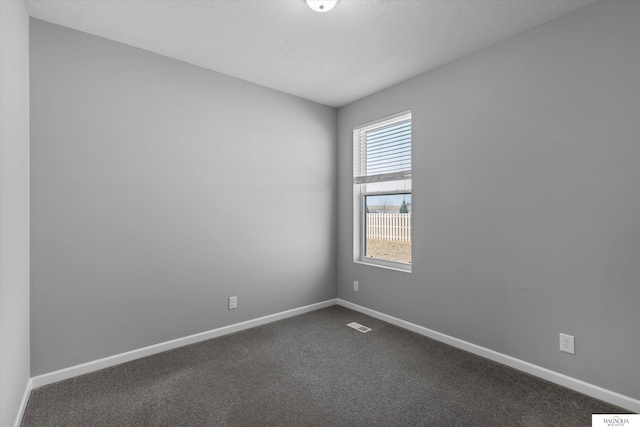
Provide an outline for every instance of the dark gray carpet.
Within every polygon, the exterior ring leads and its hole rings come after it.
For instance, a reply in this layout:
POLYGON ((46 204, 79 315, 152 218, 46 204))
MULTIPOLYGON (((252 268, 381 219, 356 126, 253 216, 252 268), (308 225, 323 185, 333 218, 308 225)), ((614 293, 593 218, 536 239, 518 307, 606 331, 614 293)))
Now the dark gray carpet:
POLYGON ((22 426, 303 426, 591 426, 591 413, 618 413, 627 411, 342 307, 334 306, 328 308, 141 359, 36 389, 30 395, 22 426), (371 327, 372 331, 364 334, 345 326, 352 320, 371 327))

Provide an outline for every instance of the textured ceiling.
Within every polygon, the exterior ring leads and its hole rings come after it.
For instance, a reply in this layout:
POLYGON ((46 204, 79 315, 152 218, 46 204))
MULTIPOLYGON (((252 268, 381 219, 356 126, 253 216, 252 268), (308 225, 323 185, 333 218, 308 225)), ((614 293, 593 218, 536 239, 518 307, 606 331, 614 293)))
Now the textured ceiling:
POLYGON ((33 17, 141 48, 324 104, 332 106, 341 106, 449 62, 596 1, 595 0, 340 0, 332 12, 315 13, 301 0, 26 0, 28 13, 33 17))

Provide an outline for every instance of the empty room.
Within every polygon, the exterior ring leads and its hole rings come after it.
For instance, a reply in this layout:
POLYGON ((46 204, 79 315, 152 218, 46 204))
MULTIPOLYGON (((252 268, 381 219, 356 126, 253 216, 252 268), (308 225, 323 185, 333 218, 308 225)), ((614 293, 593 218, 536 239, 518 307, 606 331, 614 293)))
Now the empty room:
POLYGON ((63 426, 640 426, 640 0, 0 0, 0 427, 63 426))

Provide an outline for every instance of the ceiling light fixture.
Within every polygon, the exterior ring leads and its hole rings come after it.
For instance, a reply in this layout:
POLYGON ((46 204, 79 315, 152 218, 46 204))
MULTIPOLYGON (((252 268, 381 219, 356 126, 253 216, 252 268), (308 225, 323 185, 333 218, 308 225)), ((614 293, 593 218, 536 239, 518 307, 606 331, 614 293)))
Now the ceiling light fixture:
POLYGON ((313 10, 317 12, 327 12, 334 8, 338 0, 306 0, 309 7, 313 10))

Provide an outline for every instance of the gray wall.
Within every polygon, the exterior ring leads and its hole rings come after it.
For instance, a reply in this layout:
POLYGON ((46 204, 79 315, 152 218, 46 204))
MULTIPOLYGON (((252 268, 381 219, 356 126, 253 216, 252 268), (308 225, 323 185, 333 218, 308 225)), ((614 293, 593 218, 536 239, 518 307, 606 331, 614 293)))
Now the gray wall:
POLYGON ((32 374, 36 375, 234 323, 334 298, 336 282, 336 110, 155 54, 37 20, 31 20, 32 241, 32 374), (239 309, 227 311, 227 297, 238 295, 239 309))
POLYGON ((602 1, 565 16, 455 62, 347 106, 338 110, 339 206, 338 297, 423 326, 638 399, 640 395, 640 221, 640 24, 640 1, 602 1), (352 236, 352 129, 357 125, 410 108, 413 112, 414 174, 413 274, 354 264, 352 236), (559 352, 558 333, 575 335, 576 356, 559 352), (360 292, 353 292, 353 280, 359 280, 360 292))
POLYGON ((13 425, 30 376, 29 356, 29 193, 29 19, 22 1, 4 1, 0 2, 0 427, 13 425))

